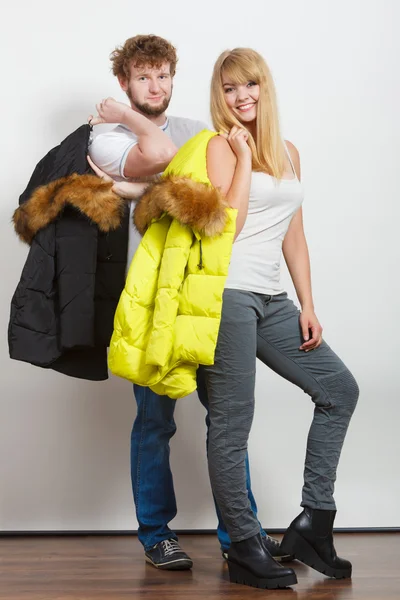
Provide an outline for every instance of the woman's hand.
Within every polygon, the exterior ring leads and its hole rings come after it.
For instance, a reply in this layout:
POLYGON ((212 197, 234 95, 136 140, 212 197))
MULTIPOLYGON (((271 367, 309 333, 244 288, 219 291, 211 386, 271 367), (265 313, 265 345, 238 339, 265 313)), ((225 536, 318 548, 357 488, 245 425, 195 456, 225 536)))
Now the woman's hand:
POLYGON ((304 350, 306 352, 313 350, 320 346, 322 343, 322 333, 323 329, 318 320, 313 310, 303 310, 300 315, 300 325, 304 342, 300 347, 300 350, 304 350), (311 332, 311 339, 310 336, 310 330, 311 332))
POLYGON ((129 106, 123 103, 118 102, 110 97, 95 105, 99 116, 95 117, 91 114, 88 119, 89 124, 94 125, 105 123, 122 123, 128 111, 131 110, 129 106))
POLYGON ((222 134, 227 140, 236 156, 238 160, 247 160, 252 158, 251 149, 247 142, 249 137, 249 133, 246 129, 233 126, 229 133, 230 134, 222 134))

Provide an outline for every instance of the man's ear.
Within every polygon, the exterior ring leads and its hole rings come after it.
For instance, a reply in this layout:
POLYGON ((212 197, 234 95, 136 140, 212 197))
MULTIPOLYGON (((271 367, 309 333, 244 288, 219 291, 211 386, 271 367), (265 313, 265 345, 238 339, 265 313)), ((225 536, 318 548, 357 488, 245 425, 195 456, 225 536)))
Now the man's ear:
POLYGON ((117 76, 120 86, 124 92, 127 92, 129 83, 128 78, 127 80, 126 76, 119 75, 117 76))

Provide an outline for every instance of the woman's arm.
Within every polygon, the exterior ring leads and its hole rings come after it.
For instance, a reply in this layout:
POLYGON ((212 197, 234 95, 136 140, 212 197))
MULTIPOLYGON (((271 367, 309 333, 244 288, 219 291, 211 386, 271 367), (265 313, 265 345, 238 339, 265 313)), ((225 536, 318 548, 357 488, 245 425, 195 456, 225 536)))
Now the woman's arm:
POLYGON ((125 163, 124 174, 126 178, 153 175, 162 172, 177 152, 177 148, 170 138, 156 125, 147 118, 132 109, 128 105, 118 102, 110 97, 96 105, 99 116, 90 120, 93 125, 101 123, 122 123, 132 131, 138 138, 138 142, 130 150, 125 163))
POLYGON ((216 136, 210 140, 207 150, 207 168, 209 177, 213 186, 220 189, 225 196, 230 206, 238 210, 235 240, 242 229, 247 217, 252 168, 251 151, 247 143, 247 139, 246 132, 237 128, 233 128, 226 140, 221 136, 216 136))
POLYGON ((288 269, 295 287, 297 295, 303 310, 314 310, 312 294, 310 262, 308 248, 304 232, 303 224, 302 209, 300 208, 292 219, 283 243, 283 252, 288 269))
POLYGON ((300 347, 301 350, 309 351, 319 346, 322 342, 322 328, 315 314, 312 294, 310 262, 308 248, 303 227, 302 209, 300 208, 292 220, 283 243, 283 254, 299 300, 302 310, 300 317, 300 323, 303 337, 305 341, 300 347), (311 339, 309 334, 311 330, 311 339))
MULTIPOLYGON (((299 348, 306 351, 311 350, 319 346, 322 342, 322 328, 314 312, 314 305, 312 293, 310 259, 304 231, 302 209, 300 208, 292 219, 283 243, 283 254, 299 300, 302 310, 300 318, 302 333, 305 342, 299 348), (311 330, 311 340, 309 333, 311 330)), ((294 165, 298 177, 300 180, 300 163, 298 151, 292 144, 287 143, 294 165)))

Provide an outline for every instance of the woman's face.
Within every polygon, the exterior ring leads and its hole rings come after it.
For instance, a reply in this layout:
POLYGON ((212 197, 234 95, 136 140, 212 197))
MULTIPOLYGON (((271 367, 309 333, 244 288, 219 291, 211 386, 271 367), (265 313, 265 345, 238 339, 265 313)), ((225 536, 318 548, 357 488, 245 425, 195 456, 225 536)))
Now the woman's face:
POLYGON ((225 99, 228 107, 237 119, 244 124, 248 124, 255 120, 257 115, 257 104, 259 99, 260 89, 258 84, 253 81, 249 81, 242 84, 234 84, 230 82, 228 77, 223 72, 222 77, 222 81, 225 99))

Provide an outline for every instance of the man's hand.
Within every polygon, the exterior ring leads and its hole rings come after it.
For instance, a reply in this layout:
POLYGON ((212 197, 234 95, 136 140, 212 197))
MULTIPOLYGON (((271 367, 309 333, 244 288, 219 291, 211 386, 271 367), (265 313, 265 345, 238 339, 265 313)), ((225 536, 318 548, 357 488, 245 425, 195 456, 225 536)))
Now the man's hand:
POLYGON ((313 310, 304 310, 300 315, 300 325, 304 342, 299 349, 307 352, 314 349, 318 348, 322 343, 322 332, 323 330, 313 310), (311 332, 311 339, 310 336, 310 330, 311 332))
POLYGON ((144 193, 149 184, 144 183, 125 181, 120 182, 115 182, 112 188, 112 191, 122 198, 130 200, 136 200, 140 198, 144 193))
POLYGON ((97 176, 106 181, 111 182, 109 181, 114 181, 111 177, 101 170, 91 159, 89 155, 87 155, 87 160, 90 166, 97 176))
POLYGON ((114 183, 113 187, 111 188, 113 192, 119 196, 119 197, 131 200, 135 200, 141 197, 149 184, 149 182, 132 182, 128 181, 116 182, 108 175, 103 171, 91 160, 90 156, 87 156, 88 163, 96 174, 99 177, 105 181, 109 182, 113 181, 114 183))
POLYGON ((110 97, 95 105, 98 113, 98 117, 93 117, 93 115, 89 115, 88 121, 91 125, 95 125, 105 123, 123 123, 126 113, 131 110, 129 106, 123 103, 118 102, 110 97))

